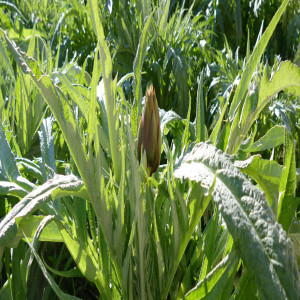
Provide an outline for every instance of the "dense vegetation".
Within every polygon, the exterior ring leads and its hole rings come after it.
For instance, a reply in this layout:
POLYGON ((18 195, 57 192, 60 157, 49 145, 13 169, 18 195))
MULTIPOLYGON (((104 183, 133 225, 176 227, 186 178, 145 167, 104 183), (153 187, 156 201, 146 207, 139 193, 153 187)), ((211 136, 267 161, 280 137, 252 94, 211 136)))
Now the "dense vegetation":
POLYGON ((296 299, 300 299, 300 206, 300 5, 298 0, 245 1, 241 0, 151 0, 50 0, 0 1, 0 299, 296 299), (147 89, 153 84, 159 108, 160 137, 140 133, 142 128, 157 128, 157 118, 149 125, 149 118, 142 116, 147 89), (137 150, 141 137, 152 141, 146 146, 161 154, 160 163, 149 172, 149 155, 137 150))

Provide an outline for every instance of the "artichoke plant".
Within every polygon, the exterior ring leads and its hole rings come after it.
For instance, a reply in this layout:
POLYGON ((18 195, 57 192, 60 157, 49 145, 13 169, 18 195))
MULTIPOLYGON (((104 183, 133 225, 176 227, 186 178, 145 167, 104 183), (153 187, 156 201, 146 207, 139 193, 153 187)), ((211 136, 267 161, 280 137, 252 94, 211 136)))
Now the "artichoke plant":
POLYGON ((158 167, 160 162, 161 150, 161 142, 160 121, 157 101, 154 88, 152 84, 148 86, 146 94, 146 98, 142 115, 139 127, 138 140, 138 158, 140 163, 144 149, 146 153, 147 163, 148 172, 150 176, 156 171, 158 167))

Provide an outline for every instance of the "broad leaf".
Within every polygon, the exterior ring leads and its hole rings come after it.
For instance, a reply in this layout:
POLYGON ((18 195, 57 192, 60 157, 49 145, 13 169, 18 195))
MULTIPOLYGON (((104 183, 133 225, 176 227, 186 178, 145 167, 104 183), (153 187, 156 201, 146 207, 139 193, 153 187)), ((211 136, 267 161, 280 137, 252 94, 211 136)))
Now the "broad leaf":
MULTIPOLYGON (((24 220, 23 221, 23 217, 16 217, 15 219, 18 230, 17 234, 14 239, 17 240, 24 237, 24 233, 30 242, 31 242, 42 220, 46 218, 43 216, 30 215, 24 220)), ((53 221, 51 222, 46 224, 39 236, 39 241, 58 242, 63 242, 63 239, 58 228, 57 224, 53 221)))
POLYGON ((250 274, 247 269, 244 269, 241 278, 240 278, 235 290, 234 295, 236 300, 259 300, 260 298, 258 292, 257 284, 256 283, 254 279, 250 274))
POLYGON ((270 206, 273 208, 273 212, 276 213, 277 211, 277 203, 279 195, 279 187, 283 166, 279 165, 277 162, 268 160, 262 159, 260 155, 255 155, 244 161, 235 161, 234 164, 237 167, 243 172, 247 174, 253 178, 259 185, 265 193, 270 206))
POLYGON ((212 196, 220 211, 233 238, 236 250, 247 268, 256 281, 261 295, 263 299, 298 299, 300 295, 299 273, 293 252, 292 244, 286 233, 277 222, 263 192, 253 185, 233 164, 232 158, 213 146, 208 144, 201 143, 194 146, 194 148, 183 156, 178 163, 173 176, 180 178, 186 178, 193 181, 200 182, 205 186, 210 186, 217 174, 214 192, 212 196))

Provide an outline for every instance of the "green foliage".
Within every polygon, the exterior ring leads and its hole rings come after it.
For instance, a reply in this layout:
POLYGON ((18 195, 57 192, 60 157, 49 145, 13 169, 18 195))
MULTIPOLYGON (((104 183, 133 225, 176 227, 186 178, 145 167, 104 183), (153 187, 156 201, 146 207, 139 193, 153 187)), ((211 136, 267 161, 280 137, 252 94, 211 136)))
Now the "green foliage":
MULTIPOLYGON (((282 1, 273 0, 267 1, 252 0, 250 1, 240 0, 236 1, 232 0, 226 0, 214 1, 195 1, 194 9, 197 11, 200 9, 206 12, 205 17, 212 25, 212 29, 216 36, 212 36, 214 44, 218 48, 223 46, 224 39, 219 37, 225 37, 234 48, 240 47, 244 57, 247 51, 248 38, 252 45, 255 43, 262 24, 267 26, 280 6, 282 1), (247 37, 247 32, 251 34, 247 37)), ((267 56, 273 63, 274 55, 278 54, 284 59, 288 59, 292 60, 295 56, 299 42, 299 36, 296 32, 299 21, 299 14, 295 12, 299 11, 299 1, 292 0, 286 10, 278 26, 278 30, 271 39, 266 51, 267 56)))
MULTIPOLYGON (((295 27, 297 23, 296 4, 292 1, 270 2, 274 13, 270 16, 264 1, 96 1, 0 1, 0 242, 0 298, 9 299, 171 299, 300 299, 299 250, 299 212, 300 72, 299 65, 281 59, 273 54, 282 38, 276 27, 288 33, 286 40, 299 41, 295 27), (151 82, 154 86, 158 101, 161 132, 161 164, 149 178, 145 154, 138 163, 138 125, 141 118, 145 88, 151 82), (266 31, 256 19, 266 18, 266 31), (242 51, 232 51, 239 44, 242 51), (257 41, 251 53, 254 37, 257 41), (288 25, 288 15, 293 17, 288 25)), ((296 52, 287 46, 284 52, 290 55, 296 52)))
POLYGON ((275 214, 277 211, 277 202, 279 195, 279 186, 282 173, 283 169, 283 166, 279 164, 275 161, 273 161, 262 159, 260 155, 254 155, 243 161, 235 161, 235 165, 243 172, 252 177, 265 193, 267 199, 275 214))
POLYGON ((213 197, 219 209, 233 238, 235 245, 235 249, 244 262, 245 266, 256 280, 261 294, 263 298, 296 299, 299 297, 300 288, 298 279, 299 273, 296 263, 292 258, 293 256, 292 245, 287 237, 286 233, 276 222, 275 217, 270 208, 263 193, 257 189, 240 173, 235 169, 230 158, 212 146, 200 143, 194 146, 192 150, 184 155, 178 167, 175 169, 174 176, 178 178, 187 178, 194 181, 200 182, 207 186, 211 186, 216 176, 216 180, 213 197), (270 257, 276 257, 283 264, 279 267, 276 262, 271 260, 270 257), (282 240, 285 240, 285 250, 283 250, 282 240), (288 269, 290 278, 287 277, 286 269, 288 269))

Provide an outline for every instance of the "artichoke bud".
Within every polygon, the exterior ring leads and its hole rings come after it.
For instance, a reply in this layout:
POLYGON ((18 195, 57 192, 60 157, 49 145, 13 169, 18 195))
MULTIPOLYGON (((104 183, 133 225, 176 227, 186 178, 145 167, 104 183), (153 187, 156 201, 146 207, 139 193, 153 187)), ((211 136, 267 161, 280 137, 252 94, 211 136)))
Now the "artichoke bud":
POLYGON ((146 98, 142 115, 139 127, 138 140, 138 158, 140 163, 144 149, 146 153, 147 163, 147 167, 151 176, 157 169, 159 165, 160 161, 161 149, 161 140, 160 123, 158 107, 155 91, 152 84, 147 88, 146 98))

